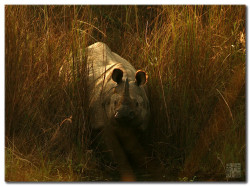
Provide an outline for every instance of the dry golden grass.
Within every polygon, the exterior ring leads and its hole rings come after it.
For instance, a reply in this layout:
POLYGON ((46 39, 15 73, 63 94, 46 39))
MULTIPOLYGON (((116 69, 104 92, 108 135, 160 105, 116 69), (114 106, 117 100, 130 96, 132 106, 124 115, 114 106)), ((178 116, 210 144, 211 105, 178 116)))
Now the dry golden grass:
POLYGON ((246 136, 245 127, 245 79, 241 78, 232 84, 231 80, 234 76, 234 68, 240 65, 245 72, 246 49, 245 44, 246 6, 83 6, 20 6, 6 5, 5 10, 5 164, 5 181, 74 181, 117 180, 116 168, 112 164, 103 163, 102 155, 96 153, 92 145, 91 132, 88 121, 88 101, 87 72, 85 68, 85 60, 79 51, 89 45, 97 41, 105 42, 114 51, 129 61, 138 69, 142 68, 148 72, 149 96, 151 104, 152 119, 149 137, 149 142, 152 156, 160 160, 167 172, 166 180, 191 180, 195 175, 195 180, 202 180, 225 181, 225 163, 241 163, 242 169, 242 177, 238 180, 245 180, 245 143, 246 136), (220 102, 228 104, 225 109, 230 112, 226 114, 221 125, 222 129, 216 132, 212 130, 206 136, 213 137, 209 140, 210 144, 206 146, 200 138, 200 132, 205 133, 211 119, 221 117, 220 112, 216 110, 220 102), (67 87, 64 80, 59 74, 61 66, 69 61, 73 61, 73 82, 67 87), (184 174, 178 177, 186 164, 185 170, 189 169, 188 164, 195 165, 192 175, 184 174), (198 140, 202 151, 198 162, 191 153, 196 152, 198 140), (62 132, 57 137, 54 132, 60 127, 62 132), (230 92, 236 92, 230 102, 230 92), (224 130, 225 121, 228 128, 224 130), (78 73, 77 69, 84 69, 78 73))

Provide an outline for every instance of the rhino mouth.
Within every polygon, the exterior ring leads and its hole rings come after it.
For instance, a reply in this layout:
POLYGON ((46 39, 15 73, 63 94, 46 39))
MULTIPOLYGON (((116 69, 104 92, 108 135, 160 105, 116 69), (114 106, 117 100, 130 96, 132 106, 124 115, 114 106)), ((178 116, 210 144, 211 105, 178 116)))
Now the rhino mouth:
POLYGON ((125 123, 133 121, 135 118, 135 113, 132 111, 131 111, 127 113, 120 112, 116 112, 114 116, 114 117, 116 121, 116 122, 121 123, 125 123))

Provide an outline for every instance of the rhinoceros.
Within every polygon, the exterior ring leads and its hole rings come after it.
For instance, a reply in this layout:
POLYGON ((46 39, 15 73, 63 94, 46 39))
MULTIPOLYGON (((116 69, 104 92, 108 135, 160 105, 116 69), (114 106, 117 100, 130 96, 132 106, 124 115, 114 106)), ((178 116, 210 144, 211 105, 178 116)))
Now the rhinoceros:
POLYGON ((97 129, 102 128, 108 125, 139 128, 139 129, 144 130, 147 128, 150 114, 149 103, 146 93, 147 74, 141 70, 136 71, 134 67, 127 61, 115 53, 111 51, 107 45, 101 42, 97 42, 87 48, 87 61, 89 72, 89 80, 91 88, 90 105, 93 115, 91 122, 92 128, 97 129))
POLYGON ((111 150, 114 158, 117 162, 121 173, 122 180, 136 180, 127 155, 131 155, 133 159, 140 164, 144 164, 145 153, 142 147, 138 141, 136 131, 144 131, 147 129, 150 115, 149 101, 146 94, 147 74, 141 70, 136 71, 134 67, 126 60, 110 50, 110 49, 106 44, 99 42, 87 47, 87 61, 89 72, 89 78, 91 94, 90 98, 91 120, 91 125, 93 129, 100 129, 104 131, 103 133, 104 139, 107 145, 111 150))
MULTIPOLYGON (((150 114, 149 100, 146 93, 147 91, 147 74, 142 70, 137 70, 126 60, 110 50, 110 48, 105 44, 101 42, 97 42, 86 48, 88 76, 88 85, 90 101, 90 124, 93 130, 102 132, 102 139, 118 165, 119 171, 121 175, 121 180, 128 181, 135 181, 136 179, 134 172, 134 168, 133 164, 137 164, 137 167, 145 166, 145 159, 147 155, 138 137, 139 133, 144 133, 148 127, 150 114)), ((157 165, 152 161, 146 165, 155 176, 157 180, 159 178, 160 173, 154 170, 160 170, 158 165, 157 165)), ((62 67, 61 72, 70 73, 67 68, 63 69, 62 67)))

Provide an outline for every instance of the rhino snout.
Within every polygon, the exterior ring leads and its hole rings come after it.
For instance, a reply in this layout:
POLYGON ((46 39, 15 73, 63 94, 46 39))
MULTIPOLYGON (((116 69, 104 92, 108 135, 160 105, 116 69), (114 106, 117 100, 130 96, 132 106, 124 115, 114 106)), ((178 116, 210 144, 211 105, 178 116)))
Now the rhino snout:
POLYGON ((115 111, 115 115, 114 116, 115 118, 118 123, 127 122, 133 120, 135 117, 135 113, 134 111, 129 109, 125 107, 115 111))

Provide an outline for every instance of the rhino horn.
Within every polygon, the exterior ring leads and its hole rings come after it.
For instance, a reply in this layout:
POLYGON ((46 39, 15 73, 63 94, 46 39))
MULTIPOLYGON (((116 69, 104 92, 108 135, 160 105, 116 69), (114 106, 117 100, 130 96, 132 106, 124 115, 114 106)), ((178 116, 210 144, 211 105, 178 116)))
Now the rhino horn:
POLYGON ((124 95, 125 97, 129 97, 130 96, 129 93, 129 84, 128 79, 127 77, 125 82, 124 89, 124 95))

